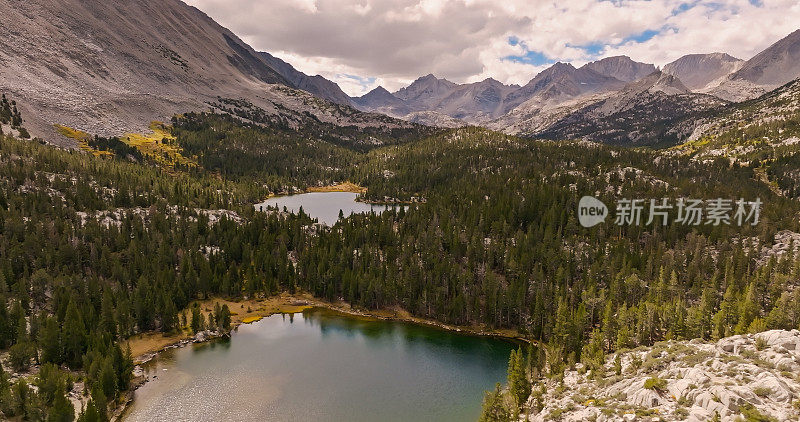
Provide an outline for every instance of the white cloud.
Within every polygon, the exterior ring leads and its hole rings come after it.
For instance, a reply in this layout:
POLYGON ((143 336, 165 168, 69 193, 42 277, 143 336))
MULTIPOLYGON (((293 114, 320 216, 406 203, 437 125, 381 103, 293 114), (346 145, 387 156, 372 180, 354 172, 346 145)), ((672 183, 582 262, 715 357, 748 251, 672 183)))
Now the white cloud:
POLYGON ((746 59, 800 27, 800 3, 795 0, 766 0, 758 7, 745 0, 656 0, 650 1, 628 0, 607 1, 585 0, 301 0, 187 0, 236 33, 258 50, 269 51, 309 74, 320 74, 342 84, 346 92, 357 95, 380 84, 390 90, 395 90, 424 74, 433 73, 456 82, 469 82, 492 77, 506 83, 524 84, 545 67, 546 63, 520 63, 505 58, 526 54, 524 46, 550 60, 580 63, 606 56, 626 54, 637 60, 662 65, 685 54, 718 51, 746 59), (650 39, 636 38, 647 31, 657 31, 650 39), (508 43, 510 36, 520 41, 516 46, 508 43), (358 75, 360 81, 341 75, 358 75))

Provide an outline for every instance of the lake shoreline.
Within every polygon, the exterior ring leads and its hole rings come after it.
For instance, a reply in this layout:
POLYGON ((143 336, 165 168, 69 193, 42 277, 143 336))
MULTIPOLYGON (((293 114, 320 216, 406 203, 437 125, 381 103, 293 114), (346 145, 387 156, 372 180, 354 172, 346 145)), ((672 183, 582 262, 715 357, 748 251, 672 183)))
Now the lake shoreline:
MULTIPOLYGON (((197 336, 181 335, 164 338, 177 340, 156 346, 132 357, 137 368, 157 358, 163 352, 193 344, 205 343, 225 337, 231 337, 240 325, 253 323, 273 315, 301 313, 306 310, 316 308, 324 309, 357 318, 380 321, 395 321, 429 327, 463 335, 481 337, 491 337, 520 344, 533 342, 517 332, 509 330, 484 329, 480 327, 457 326, 447 324, 431 319, 415 317, 403 309, 388 309, 373 311, 358 309, 343 301, 335 303, 316 298, 307 293, 291 294, 285 292, 269 298, 243 301, 250 306, 257 303, 263 304, 262 308, 242 314, 234 315, 230 331, 226 333, 210 333, 198 339, 197 336)), ((124 400, 112 410, 110 418, 112 422, 121 420, 134 401, 135 391, 150 380, 142 374, 134 377, 131 389, 125 393, 124 400)), ((221 299, 206 299, 201 307, 217 302, 229 302, 221 299)), ((144 333, 149 336, 160 335, 160 333, 144 333)))
MULTIPOLYGON (((446 324, 436 320, 414 316, 404 310, 397 308, 388 308, 380 310, 374 310, 358 309, 343 301, 335 303, 316 298, 306 293, 296 294, 282 293, 269 298, 252 300, 244 303, 260 303, 266 305, 260 309, 241 315, 235 315, 231 325, 231 331, 235 331, 240 324, 248 324, 273 315, 299 313, 312 308, 322 308, 338 312, 350 316, 378 320, 403 322, 437 328, 443 330, 467 335, 491 337, 526 343, 532 342, 515 330, 503 329, 486 329, 476 326, 462 326, 446 324)), ((134 355, 134 361, 138 364, 147 362, 151 359, 151 355, 183 345, 208 341, 222 336, 213 336, 201 341, 195 341, 195 336, 185 335, 172 342, 134 355)), ((208 299, 202 303, 208 304, 230 302, 220 299, 208 299)))
POLYGON ((307 187, 304 189, 298 189, 292 188, 292 191, 288 191, 272 192, 265 198, 257 203, 259 203, 272 198, 303 194, 304 193, 320 193, 341 192, 362 194, 366 193, 367 188, 348 181, 341 183, 323 186, 315 186, 307 187))
POLYGON ((308 187, 301 190, 290 192, 277 192, 271 193, 265 198, 253 205, 260 204, 270 199, 281 197, 285 197, 310 193, 355 193, 359 195, 354 201, 366 204, 373 205, 399 206, 400 205, 407 206, 425 202, 424 199, 401 200, 394 198, 385 198, 381 200, 373 199, 365 199, 364 196, 368 189, 357 184, 348 181, 336 184, 324 186, 308 187))

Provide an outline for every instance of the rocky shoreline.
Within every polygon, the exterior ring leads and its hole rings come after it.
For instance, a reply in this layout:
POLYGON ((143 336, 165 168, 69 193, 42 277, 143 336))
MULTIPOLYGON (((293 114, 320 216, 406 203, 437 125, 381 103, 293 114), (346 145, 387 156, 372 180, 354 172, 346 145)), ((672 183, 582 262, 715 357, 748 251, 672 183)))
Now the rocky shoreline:
POLYGON ((653 346, 624 351, 606 357, 605 365, 594 375, 579 363, 566 371, 563 376, 546 379, 534 386, 534 391, 527 404, 531 411, 521 419, 531 421, 559 420, 566 421, 616 421, 620 420, 697 421, 717 420, 723 422, 742 420, 777 421, 800 420, 800 331, 773 330, 754 334, 736 335, 712 343, 700 340, 660 342, 653 346))
MULTIPOLYGON (((480 329, 472 327, 465 327, 453 326, 433 320, 414 317, 400 312, 387 311, 373 312, 355 309, 344 303, 336 304, 304 297, 298 298, 290 297, 287 305, 304 309, 320 308, 343 314, 351 317, 364 318, 376 320, 402 322, 426 326, 472 336, 478 336, 493 337, 519 343, 527 343, 531 341, 516 333, 480 329)), ((233 323, 231 331, 222 332, 207 330, 199 332, 192 337, 187 337, 153 351, 149 351, 134 357, 135 367, 131 389, 126 393, 124 398, 121 402, 111 413, 110 421, 120 421, 134 401, 135 390, 144 385, 149 381, 142 367, 166 351, 215 340, 226 337, 230 338, 239 325, 252 323, 269 316, 282 313, 297 313, 276 311, 274 312, 266 312, 258 317, 246 319, 242 321, 233 323)))
MULTIPOLYGON (((166 351, 225 338, 230 338, 241 324, 248 324, 275 314, 295 313, 314 308, 322 309, 355 318, 385 321, 393 321, 419 325, 471 336, 495 337, 519 344, 532 342, 516 332, 484 329, 476 327, 453 326, 435 320, 415 317, 402 310, 396 309, 387 309, 375 311, 357 309, 344 302, 333 303, 317 299, 305 294, 291 295, 285 294, 275 297, 259 300, 265 306, 261 309, 246 313, 232 322, 230 331, 224 332, 213 330, 200 331, 193 336, 187 335, 167 344, 158 345, 153 349, 133 356, 135 366, 130 389, 120 397, 117 404, 109 410, 109 421, 118 421, 124 419, 125 413, 133 403, 136 390, 150 381, 143 367, 166 351)), ((82 394, 83 384, 78 382, 69 396, 78 411, 86 404, 87 398, 82 394)), ((12 380, 19 376, 35 374, 39 368, 35 366, 24 374, 11 374, 12 380)), ((5 360, 4 356, 0 355, 0 360, 5 360)))
POLYGON ((145 372, 142 366, 154 359, 160 354, 168 350, 181 348, 191 344, 201 343, 222 338, 231 338, 231 332, 222 332, 209 330, 205 330, 197 333, 194 337, 183 339, 175 343, 166 346, 157 351, 152 351, 134 358, 135 364, 131 386, 129 390, 125 392, 120 404, 111 412, 110 421, 112 422, 120 420, 133 402, 136 389, 150 381, 145 372))

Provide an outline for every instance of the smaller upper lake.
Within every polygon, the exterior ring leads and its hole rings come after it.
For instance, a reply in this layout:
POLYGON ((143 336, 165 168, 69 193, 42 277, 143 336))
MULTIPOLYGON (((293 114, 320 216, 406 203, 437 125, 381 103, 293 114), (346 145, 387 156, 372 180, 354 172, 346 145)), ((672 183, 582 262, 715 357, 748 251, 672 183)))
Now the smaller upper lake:
POLYGON ((380 213, 387 209, 387 205, 374 205, 356 201, 359 195, 358 193, 344 192, 314 192, 294 195, 273 197, 255 205, 256 210, 265 210, 269 207, 276 207, 280 210, 286 209, 293 213, 297 213, 301 207, 306 214, 324 224, 332 226, 338 221, 340 209, 345 217, 355 213, 366 213, 371 212, 380 213))

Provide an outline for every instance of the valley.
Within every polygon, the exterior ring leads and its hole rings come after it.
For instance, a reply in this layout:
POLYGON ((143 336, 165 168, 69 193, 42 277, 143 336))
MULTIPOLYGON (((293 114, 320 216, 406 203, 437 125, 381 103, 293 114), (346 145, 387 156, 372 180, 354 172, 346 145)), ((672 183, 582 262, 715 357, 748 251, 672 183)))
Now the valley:
MULTIPOLYGON (((749 58, 722 53, 685 52, 657 66, 617 54, 593 53, 591 60, 547 61, 526 83, 510 84, 491 77, 450 79, 430 73, 391 91, 366 77, 375 88, 359 97, 325 77, 300 71, 279 53, 256 50, 253 34, 235 35, 200 9, 177 0, 25 2, 0 0, 0 353, 0 418, 14 421, 205 420, 597 420, 771 421, 800 419, 799 341, 800 309, 800 29, 767 43, 749 58), (580 198, 589 197, 615 215, 588 228, 577 216, 580 198), (744 225, 718 215, 746 201, 753 207, 744 225), (660 225, 645 218, 658 202, 671 204, 660 225), (625 204, 641 204, 642 219, 624 216, 625 204), (696 226, 684 213, 699 212, 696 226)), ((519 47, 505 35, 503 48, 519 47)))

